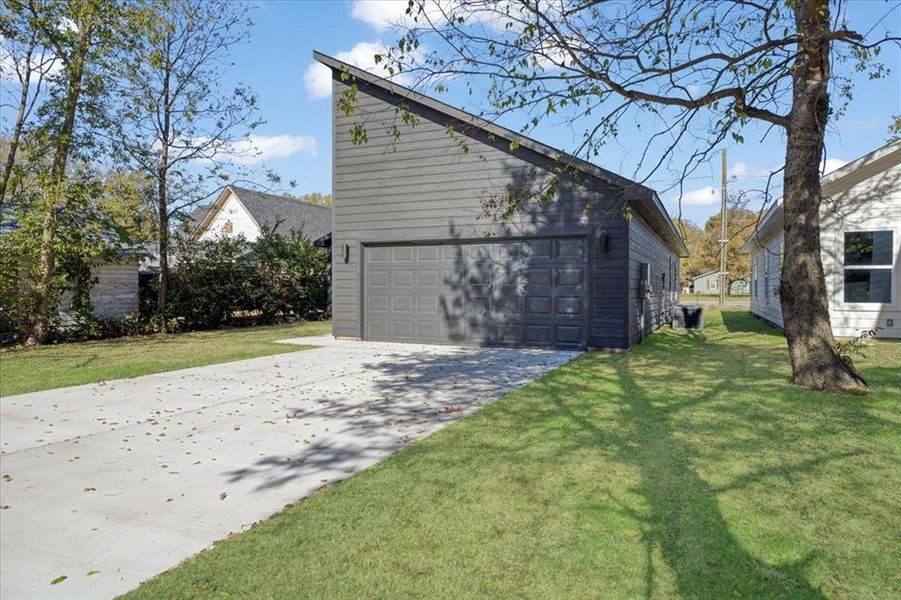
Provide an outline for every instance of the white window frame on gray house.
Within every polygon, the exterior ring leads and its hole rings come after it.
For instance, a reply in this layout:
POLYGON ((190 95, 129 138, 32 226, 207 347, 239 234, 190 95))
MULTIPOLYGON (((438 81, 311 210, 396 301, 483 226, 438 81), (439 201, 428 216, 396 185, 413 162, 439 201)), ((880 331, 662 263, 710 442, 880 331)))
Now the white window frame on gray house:
MULTIPOLYGON (((845 308, 892 308, 897 300, 894 296, 897 272, 893 265, 893 257, 897 255, 899 251, 898 229, 886 226, 869 226, 844 229, 837 238, 839 246, 839 255, 842 261, 842 269, 838 279, 840 290, 838 296, 841 305, 845 308), (887 261, 874 264, 848 264, 846 250, 847 236, 855 234, 869 234, 888 233, 890 236, 890 246, 887 261), (888 271, 889 275, 888 288, 889 296, 888 301, 877 300, 873 301, 854 300, 850 301, 846 300, 848 291, 846 284, 846 276, 849 271, 888 271)), ((873 252, 875 253, 875 236, 873 252)))

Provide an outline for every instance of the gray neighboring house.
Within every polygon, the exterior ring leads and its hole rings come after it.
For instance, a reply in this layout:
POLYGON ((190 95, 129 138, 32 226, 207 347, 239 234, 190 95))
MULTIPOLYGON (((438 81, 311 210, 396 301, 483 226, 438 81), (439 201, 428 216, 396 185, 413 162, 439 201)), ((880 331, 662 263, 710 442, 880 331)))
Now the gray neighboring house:
POLYGON ((688 251, 655 191, 592 164, 317 52, 313 57, 333 70, 333 101, 356 85, 353 115, 333 108, 333 330, 337 337, 406 342, 581 348, 628 349, 670 318, 672 306, 678 301, 679 261, 688 251), (548 174, 563 165, 567 178, 548 202, 530 201, 503 223, 484 216, 484 205, 504 195, 527 193, 546 182, 548 174), (357 144, 350 131, 363 126, 369 141, 357 144), (401 117, 402 109, 415 116, 415 125, 401 117))
POLYGON ((331 208, 304 202, 290 197, 256 191, 229 184, 210 207, 198 207, 191 216, 194 223, 193 239, 201 240, 210 239, 221 236, 234 237, 241 235, 250 242, 256 241, 264 228, 276 228, 281 234, 296 230, 315 245, 330 246, 332 223, 331 208))

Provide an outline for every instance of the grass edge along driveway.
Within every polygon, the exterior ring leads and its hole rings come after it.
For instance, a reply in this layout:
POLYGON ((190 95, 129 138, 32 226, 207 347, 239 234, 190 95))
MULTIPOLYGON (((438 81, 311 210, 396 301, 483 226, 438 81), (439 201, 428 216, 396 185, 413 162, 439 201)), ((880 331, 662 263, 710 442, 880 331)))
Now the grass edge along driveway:
POLYGON ((625 356, 590 353, 504 397, 488 407, 347 480, 330 487, 140 586, 128 598, 291 597, 625 597, 884 598, 898 595, 901 548, 901 422, 901 343, 876 342, 858 363, 873 388, 869 396, 817 394, 791 387, 784 337, 744 313, 709 310, 704 333, 660 331, 625 356))
POLYGON ((312 346, 277 344, 277 340, 330 333, 332 324, 328 321, 320 321, 164 335, 125 337, 116 339, 42 346, 31 348, 11 348, 0 351, 0 397, 17 394, 130 377, 303 350, 312 346))

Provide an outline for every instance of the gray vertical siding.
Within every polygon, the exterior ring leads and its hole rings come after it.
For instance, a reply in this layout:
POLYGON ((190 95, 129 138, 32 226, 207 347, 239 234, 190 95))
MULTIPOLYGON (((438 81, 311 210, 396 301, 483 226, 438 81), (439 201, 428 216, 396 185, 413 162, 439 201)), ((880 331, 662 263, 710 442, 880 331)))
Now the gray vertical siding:
MULTIPOLYGON (((586 180, 562 190, 547 204, 534 203, 503 224, 483 216, 483 204, 519 186, 534 184, 554 166, 548 158, 524 148, 511 150, 506 140, 494 139, 486 132, 451 122, 448 116, 415 103, 408 107, 420 120, 415 126, 401 124, 396 108, 403 99, 375 86, 360 82, 354 113, 348 116, 336 108, 334 112, 333 262, 333 333, 339 337, 361 337, 361 246, 366 243, 460 241, 497 237, 589 235, 591 293, 587 342, 592 347, 623 348, 627 342, 625 322, 626 283, 623 277, 628 249, 627 222, 623 217, 621 189, 594 179, 586 180), (369 141, 354 146, 349 129, 358 123, 364 125, 369 141), (605 250, 598 241, 597 231, 603 231, 607 241, 605 250), (349 261, 344 262, 344 243, 350 247, 349 261), (447 134, 450 123, 458 130, 454 136, 447 134), (400 138, 391 132, 396 125, 400 138), (587 216, 585 206, 593 207, 587 216)), ((347 88, 336 76, 333 82, 333 102, 347 88)))
POLYGON ((629 257, 628 264, 628 342, 630 346, 639 342, 648 334, 661 326, 670 322, 673 306, 678 302, 679 286, 679 256, 667 247, 646 223, 639 216, 634 216, 629 223, 628 232, 629 257), (640 263, 650 263, 652 291, 649 297, 644 298, 640 279, 641 271, 640 263), (666 274, 665 285, 662 279, 662 274, 666 274))

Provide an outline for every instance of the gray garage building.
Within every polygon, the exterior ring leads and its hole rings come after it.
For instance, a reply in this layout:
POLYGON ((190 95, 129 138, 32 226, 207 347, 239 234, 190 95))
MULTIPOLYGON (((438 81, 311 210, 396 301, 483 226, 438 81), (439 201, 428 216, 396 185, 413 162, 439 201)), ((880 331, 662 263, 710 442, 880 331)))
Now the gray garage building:
POLYGON ((480 118, 317 52, 313 57, 333 70, 333 327, 336 337, 406 342, 619 349, 629 348, 667 320, 678 298, 679 261, 688 251, 656 193, 644 186, 480 118), (514 214, 499 220, 490 207, 507 197, 528 198, 514 214), (553 193, 537 198, 552 174, 560 175, 553 193))

